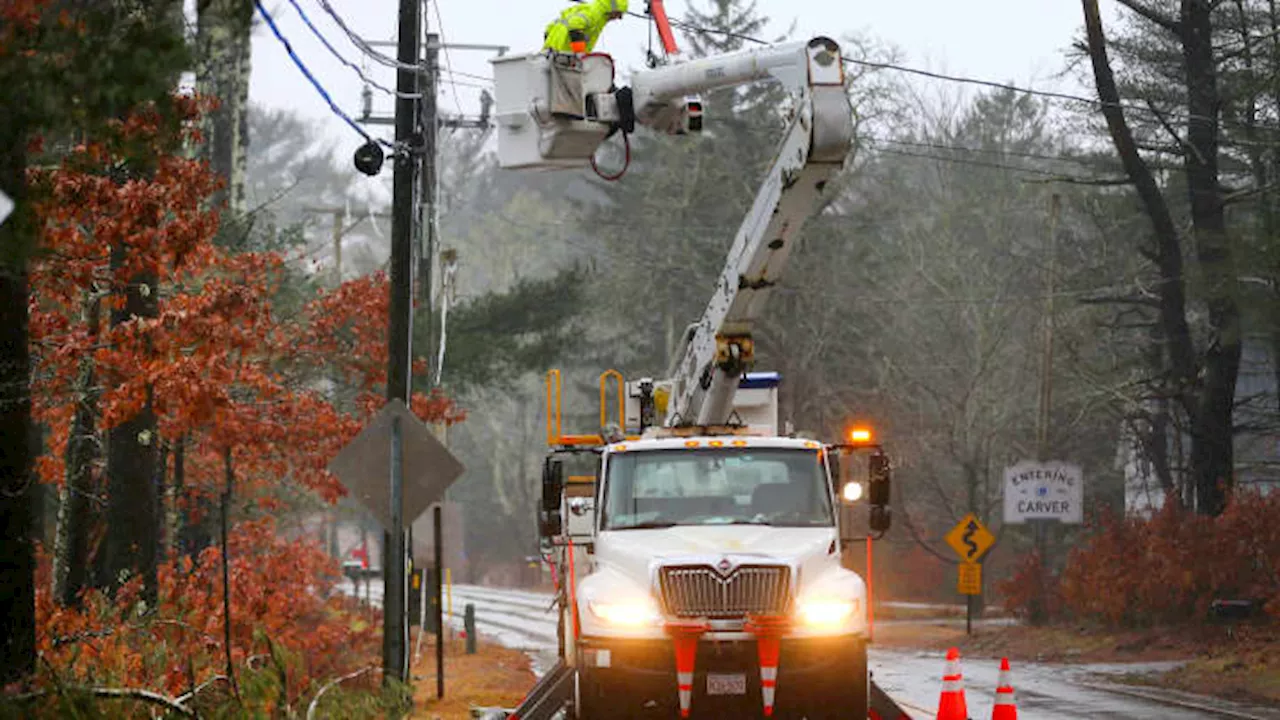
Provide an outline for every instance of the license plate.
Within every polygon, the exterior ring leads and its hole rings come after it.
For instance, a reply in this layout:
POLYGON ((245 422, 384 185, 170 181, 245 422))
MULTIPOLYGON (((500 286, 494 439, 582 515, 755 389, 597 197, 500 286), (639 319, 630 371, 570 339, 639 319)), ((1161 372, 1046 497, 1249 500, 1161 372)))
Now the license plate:
POLYGON ((707 694, 711 696, 718 695, 746 695, 746 674, 720 674, 708 673, 707 678, 707 694))

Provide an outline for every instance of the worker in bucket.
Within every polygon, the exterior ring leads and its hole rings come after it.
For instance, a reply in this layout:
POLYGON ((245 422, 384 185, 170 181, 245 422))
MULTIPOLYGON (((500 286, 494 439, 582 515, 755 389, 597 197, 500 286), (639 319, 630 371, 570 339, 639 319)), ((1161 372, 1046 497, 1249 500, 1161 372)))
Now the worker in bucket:
POLYGON ((544 34, 544 49, 562 53, 581 54, 591 52, 608 21, 619 19, 627 12, 627 0, 589 0, 585 3, 573 5, 561 12, 558 18, 548 25, 544 34))

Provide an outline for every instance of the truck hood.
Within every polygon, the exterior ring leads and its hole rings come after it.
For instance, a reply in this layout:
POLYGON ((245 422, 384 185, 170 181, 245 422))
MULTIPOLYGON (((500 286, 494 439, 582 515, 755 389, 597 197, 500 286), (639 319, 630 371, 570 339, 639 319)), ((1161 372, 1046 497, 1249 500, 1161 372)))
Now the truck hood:
POLYGON ((668 564, 705 563, 713 565, 726 557, 735 563, 754 562, 788 564, 803 577, 808 566, 838 563, 838 546, 836 529, 831 527, 806 528, 747 525, 711 525, 707 526, 677 526, 663 529, 602 531, 597 536, 594 555, 596 564, 616 571, 647 587, 657 566, 668 564))

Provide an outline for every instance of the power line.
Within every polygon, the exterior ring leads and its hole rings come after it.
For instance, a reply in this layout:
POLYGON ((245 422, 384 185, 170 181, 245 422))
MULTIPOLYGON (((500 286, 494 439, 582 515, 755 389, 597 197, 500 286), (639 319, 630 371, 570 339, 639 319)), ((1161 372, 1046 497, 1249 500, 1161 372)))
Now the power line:
MULTIPOLYGON (((1181 120, 1195 120, 1214 123, 1239 129, 1254 129, 1280 133, 1280 127, 1257 126, 1250 128, 1215 117, 1189 113, 1163 112, 1151 107, 1144 107, 1124 102, 1110 103, 1094 98, 1054 91, 1039 90, 991 80, 941 73, 890 63, 857 59, 847 56, 841 56, 845 62, 873 69, 888 70, 956 83, 969 84, 1047 98, 1082 103, 1100 108, 1113 107, 1126 111, 1151 115, 1157 118, 1173 118, 1181 120)), ((773 44, 759 38, 731 31, 697 26, 684 20, 670 19, 671 23, 689 32, 720 35, 764 46, 773 44)), ((649 16, 633 12, 627 14, 649 21, 649 16)), ((1270 144, 1254 143, 1269 148, 1270 144)))
MULTIPOLYGON (((472 79, 485 82, 491 85, 495 82, 493 77, 454 70, 450 68, 445 68, 446 72, 451 75, 461 77, 472 79)), ((446 49, 446 57, 447 55, 447 47, 446 49)))
MULTIPOLYGON (((1037 168, 1020 167, 1016 166, 984 161, 910 152, 883 147, 879 147, 878 152, 912 158, 932 160, 956 164, 1037 175, 1067 182, 1086 183, 1112 183, 1110 179, 1091 178, 1060 173, 1037 168)), ((1127 178, 1116 178, 1115 182, 1127 182, 1127 178)))
POLYGON ((1098 164, 1096 161, 1083 158, 1064 156, 1058 156, 998 149, 975 148, 958 145, 951 145, 929 142, 904 140, 871 136, 858 136, 862 139, 877 143, 950 151, 974 154, 1021 158, 1073 164, 1093 168, 1098 164))
POLYGON ((440 6, 439 0, 425 0, 434 8, 437 20, 438 33, 443 50, 445 61, 445 68, 449 74, 449 82, 453 89, 453 95, 455 104, 460 115, 464 113, 460 101, 457 87, 458 83, 453 76, 452 64, 450 54, 446 42, 446 38, 440 6))
MULTIPOLYGON (((332 55, 344 65, 352 69, 364 83, 385 93, 390 95, 401 96, 396 91, 381 84, 366 76, 360 67, 349 60, 336 50, 321 31, 316 27, 296 0, 288 0, 299 16, 315 36, 332 55)), ((417 93, 403 95, 409 99, 420 99, 421 95, 417 93)))
POLYGON ((327 91, 315 77, 296 53, 289 42, 280 31, 275 21, 260 0, 254 0, 255 6, 276 37, 283 45, 287 53, 295 64, 329 106, 332 112, 344 121, 363 138, 368 142, 376 142, 390 148, 400 150, 395 144, 380 138, 376 140, 370 135, 336 105, 327 91))
MULTIPOLYGON (((1099 161, 1082 157, 1058 156, 1021 152, 999 149, 992 149, 974 148, 962 146, 887 138, 879 138, 872 136, 861 136, 873 142, 910 147, 914 147, 986 155, 1023 158, 1073 164, 1083 167, 1094 169, 1099 165, 1099 161)), ((1172 172, 1184 172, 1186 167, 1165 164, 1149 164, 1153 169, 1172 172)))
POLYGON ((405 70, 418 73, 422 69, 420 65, 412 63, 401 63, 396 59, 382 53, 372 46, 349 27, 338 12, 334 9, 328 0, 317 0, 323 10, 331 17, 352 43, 365 54, 380 64, 399 70, 405 70))

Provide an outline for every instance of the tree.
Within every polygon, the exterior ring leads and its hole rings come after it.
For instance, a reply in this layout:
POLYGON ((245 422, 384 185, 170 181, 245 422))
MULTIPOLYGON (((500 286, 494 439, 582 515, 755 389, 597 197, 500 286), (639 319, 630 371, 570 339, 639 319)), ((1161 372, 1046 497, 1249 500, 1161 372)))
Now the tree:
POLYGON ((248 114, 248 96, 251 48, 250 35, 254 6, 251 0, 198 0, 196 4, 197 19, 196 44, 196 90, 200 95, 218 100, 217 106, 204 115, 205 128, 202 155, 216 174, 224 180, 225 188, 214 201, 217 205, 225 205, 236 217, 245 211, 245 169, 249 139, 248 114))
POLYGON ((0 103, 6 109, 0 122, 0 187, 17 202, 16 215, 0 228, 0 301, 4 320, 0 354, 0 457, 4 457, 4 492, 0 494, 0 521, 8 539, 0 556, 0 612, 9 619, 9 630, 1 643, 0 681, 12 681, 30 672, 34 665, 33 562, 31 541, 33 430, 30 419, 30 364, 27 333, 28 263, 37 248, 38 223, 32 213, 25 175, 35 141, 42 137, 58 143, 70 129, 90 133, 141 100, 165 96, 184 54, 180 28, 174 23, 173 2, 140 0, 130 4, 119 2, 61 6, 48 2, 5 3, 0 9, 0 103), (79 69, 74 73, 65 72, 67 66, 79 69))
POLYGON ((1166 115, 1160 121, 1181 147, 1191 233, 1206 315, 1205 339, 1197 346, 1189 316, 1195 310, 1188 298, 1182 235, 1166 190, 1162 189, 1130 126, 1107 50, 1107 44, 1096 0, 1083 0, 1088 48, 1097 90, 1112 142, 1150 220, 1154 247, 1139 247, 1159 269, 1160 281, 1158 288, 1160 329, 1171 394, 1188 420, 1190 444, 1188 473, 1195 491, 1194 504, 1197 511, 1214 516, 1223 510, 1234 479, 1234 406, 1242 343, 1241 315, 1233 243, 1229 240, 1220 173, 1220 114, 1222 106, 1215 55, 1213 4, 1207 0, 1182 0, 1177 18, 1134 0, 1124 4, 1174 39, 1181 50, 1182 64, 1179 91, 1183 95, 1181 116, 1186 134, 1179 136, 1166 115))

